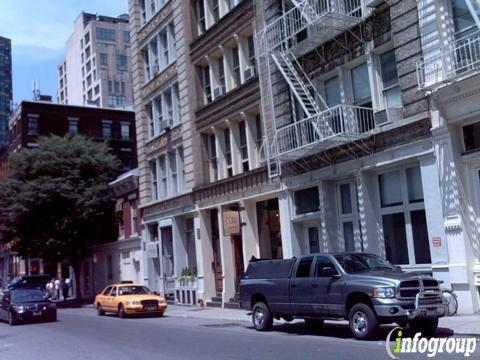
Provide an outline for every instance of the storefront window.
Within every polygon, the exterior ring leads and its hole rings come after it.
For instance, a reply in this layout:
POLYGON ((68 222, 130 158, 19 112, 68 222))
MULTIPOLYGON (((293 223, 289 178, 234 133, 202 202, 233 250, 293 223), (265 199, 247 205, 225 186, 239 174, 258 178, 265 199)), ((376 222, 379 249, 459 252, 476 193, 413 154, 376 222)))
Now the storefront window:
POLYGON ((379 175, 380 194, 382 207, 394 206, 402 204, 402 197, 401 180, 400 171, 394 171, 379 175))
POLYGON ((383 230, 386 257, 391 263, 404 265, 417 264, 430 264, 431 260, 429 238, 427 226, 422 183, 421 170, 419 166, 410 166, 378 175, 379 184, 383 230))
POLYGON ((309 227, 308 229, 309 247, 310 253, 318 253, 320 252, 319 239, 319 231, 318 227, 309 227))
POLYGON ((383 223, 385 247, 385 251, 387 259, 394 264, 408 264, 409 260, 405 224, 405 218, 403 213, 397 213, 395 214, 390 214, 382 216, 383 223))

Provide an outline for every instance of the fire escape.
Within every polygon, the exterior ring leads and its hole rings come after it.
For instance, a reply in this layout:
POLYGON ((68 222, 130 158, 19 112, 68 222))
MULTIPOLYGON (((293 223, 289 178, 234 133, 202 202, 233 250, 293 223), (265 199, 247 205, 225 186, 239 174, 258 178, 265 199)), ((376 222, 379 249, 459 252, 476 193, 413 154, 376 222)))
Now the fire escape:
MULTIPOLYGON (((269 23, 255 36, 263 115, 266 126, 266 139, 262 148, 262 157, 267 164, 270 177, 280 176, 282 163, 292 162, 333 147, 352 143, 369 136, 374 126, 373 109, 342 104, 330 108, 317 90, 302 67, 298 58, 331 40, 337 41, 336 37, 346 32, 363 21, 368 12, 365 7, 365 0, 291 0, 292 8, 284 12, 280 17, 269 23), (299 107, 303 110, 304 118, 284 126, 277 126, 273 90, 274 78, 279 72, 287 84, 299 107)), ((355 154, 355 150, 351 149, 349 154, 355 154)))
MULTIPOLYGON (((477 30, 459 38, 453 38, 447 44, 423 57, 417 64, 417 77, 419 89, 429 93, 433 92, 442 86, 450 84, 460 80, 480 71, 480 0, 464 0, 476 25, 477 30)), ((426 13, 424 16, 434 15, 434 13, 426 13)), ((429 10, 434 12, 434 9, 429 10)))

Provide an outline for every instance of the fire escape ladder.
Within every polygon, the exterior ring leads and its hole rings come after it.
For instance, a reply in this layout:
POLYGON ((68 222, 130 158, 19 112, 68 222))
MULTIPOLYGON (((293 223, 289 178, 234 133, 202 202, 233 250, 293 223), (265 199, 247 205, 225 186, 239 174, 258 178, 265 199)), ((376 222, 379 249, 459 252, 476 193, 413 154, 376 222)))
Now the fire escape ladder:
POLYGON ((309 0, 292 0, 292 3, 300 10, 301 14, 305 19, 308 23, 309 25, 313 25, 318 15, 314 8, 311 4, 309 0))
POLYGON ((318 93, 313 85, 294 56, 291 52, 282 52, 271 55, 275 63, 290 87, 294 95, 299 102, 302 108, 308 117, 320 114, 321 110, 317 103, 315 96, 318 97, 324 108, 327 108, 326 104, 322 97, 318 93))
POLYGON ((476 23, 478 29, 480 29, 480 0, 465 0, 467 6, 472 16, 476 23))

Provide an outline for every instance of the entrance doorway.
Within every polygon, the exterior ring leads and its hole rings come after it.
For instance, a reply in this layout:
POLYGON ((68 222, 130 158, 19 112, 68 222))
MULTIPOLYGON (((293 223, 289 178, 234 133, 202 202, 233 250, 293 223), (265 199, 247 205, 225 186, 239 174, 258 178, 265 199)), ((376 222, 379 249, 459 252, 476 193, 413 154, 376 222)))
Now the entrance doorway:
POLYGON ((235 272, 235 298, 238 299, 239 297, 239 290, 240 280, 244 273, 243 247, 242 240, 242 235, 232 235, 232 244, 234 260, 235 272))
POLYGON ((283 258, 283 254, 281 234, 278 198, 268 200, 259 202, 256 205, 260 252, 260 258, 279 259, 283 258))
POLYGON ((221 259, 220 240, 219 232, 218 209, 212 209, 210 213, 211 221, 211 235, 213 255, 212 269, 214 273, 215 282, 215 286, 217 294, 223 293, 222 265, 221 259))

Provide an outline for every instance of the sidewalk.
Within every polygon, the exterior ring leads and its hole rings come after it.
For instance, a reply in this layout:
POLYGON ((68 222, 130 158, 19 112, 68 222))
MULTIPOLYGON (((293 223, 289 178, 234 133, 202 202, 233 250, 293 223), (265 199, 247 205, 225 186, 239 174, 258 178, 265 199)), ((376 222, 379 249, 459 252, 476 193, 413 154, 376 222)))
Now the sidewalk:
MULTIPOLYGON (((208 307, 192 307, 173 305, 169 305, 167 312, 168 316, 190 318, 213 319, 218 319, 237 322, 242 321, 250 322, 251 318, 248 312, 244 310, 229 309, 208 307)), ((472 315, 457 315, 450 317, 444 317, 439 320, 439 324, 438 333, 442 334, 451 335, 453 330, 454 335, 469 335, 480 336, 480 314, 476 314, 472 315)), ((341 324, 347 324, 347 321, 332 321, 332 323, 341 324)))

